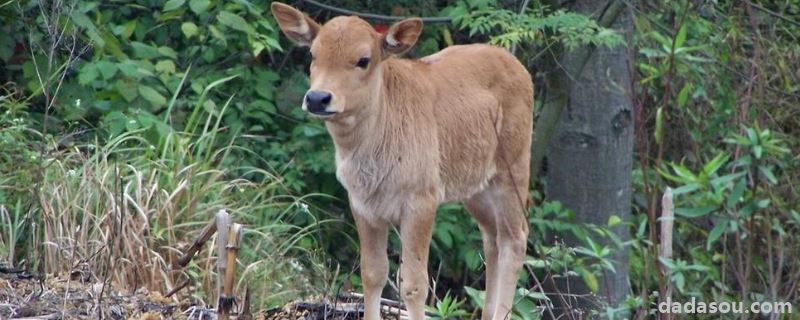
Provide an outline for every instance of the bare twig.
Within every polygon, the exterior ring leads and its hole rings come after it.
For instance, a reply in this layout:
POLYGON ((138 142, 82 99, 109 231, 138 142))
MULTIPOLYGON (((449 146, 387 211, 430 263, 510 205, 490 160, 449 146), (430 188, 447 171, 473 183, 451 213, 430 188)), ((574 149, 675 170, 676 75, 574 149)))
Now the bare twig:
MULTIPOLYGON (((524 15, 525 11, 527 8, 529 4, 529 0, 523 0, 523 2, 521 6, 520 7, 518 15, 520 16, 524 15)), ((511 48, 510 52, 514 55, 516 55, 517 45, 517 43, 514 43, 511 48)))
POLYGON ((768 9, 758 4, 747 1, 748 5, 753 7, 772 16, 789 23, 798 26, 800 26, 800 22, 794 20, 781 14, 768 9))
POLYGON ((35 317, 15 318, 13 319, 18 320, 42 320, 61 319, 62 317, 63 316, 59 313, 52 313, 52 314, 36 316, 35 317))
POLYGON ((251 300, 251 296, 249 288, 250 287, 246 287, 241 309, 237 318, 237 320, 252 320, 253 316, 250 310, 251 300))
POLYGON ((166 293, 164 297, 169 298, 176 293, 189 285, 192 281, 192 279, 186 279, 180 284, 168 292, 166 293))
MULTIPOLYGON (((406 307, 402 302, 384 298, 380 298, 381 305, 402 309, 404 310, 406 307)), ((360 293, 354 292, 346 292, 339 295, 340 299, 347 300, 364 300, 364 295, 360 293)))

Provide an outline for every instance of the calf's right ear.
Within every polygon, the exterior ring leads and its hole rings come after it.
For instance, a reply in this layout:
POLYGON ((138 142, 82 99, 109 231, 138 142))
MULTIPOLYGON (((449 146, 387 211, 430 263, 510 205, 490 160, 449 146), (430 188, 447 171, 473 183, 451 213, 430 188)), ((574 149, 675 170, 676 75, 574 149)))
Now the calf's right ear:
POLYGON ((271 7, 272 13, 284 34, 301 46, 310 46, 319 31, 321 26, 312 19, 302 12, 288 5, 278 2, 272 2, 271 7))

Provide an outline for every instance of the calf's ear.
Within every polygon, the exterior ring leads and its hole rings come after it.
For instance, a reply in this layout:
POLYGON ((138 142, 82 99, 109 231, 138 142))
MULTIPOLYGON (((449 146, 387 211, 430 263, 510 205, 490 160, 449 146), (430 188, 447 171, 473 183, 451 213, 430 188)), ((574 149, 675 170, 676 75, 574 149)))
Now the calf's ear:
POLYGON ((272 2, 271 7, 272 13, 285 35, 301 46, 310 46, 319 31, 321 26, 312 19, 302 12, 288 5, 278 2, 272 2))
POLYGON ((394 54, 401 54, 407 51, 413 47, 417 41, 422 30, 423 24, 422 20, 418 18, 410 18, 398 22, 392 25, 387 32, 383 35, 382 42, 382 48, 384 57, 394 54))

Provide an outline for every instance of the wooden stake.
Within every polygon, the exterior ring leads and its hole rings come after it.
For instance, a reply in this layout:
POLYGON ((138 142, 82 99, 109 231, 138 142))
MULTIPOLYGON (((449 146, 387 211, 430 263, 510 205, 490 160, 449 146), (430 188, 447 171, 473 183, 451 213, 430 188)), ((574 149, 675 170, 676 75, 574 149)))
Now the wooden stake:
MULTIPOLYGON (((659 242, 659 258, 663 260, 672 258, 673 248, 673 242, 674 206, 672 189, 667 187, 662 197, 662 206, 661 217, 659 218, 661 235, 659 242)), ((670 270, 663 262, 658 265, 663 275, 664 282, 660 287, 660 302, 664 302, 671 296, 672 288, 670 278, 670 270)), ((672 317, 668 314, 663 314, 660 319, 669 319, 672 317)))
POLYGON ((242 226, 237 223, 233 223, 228 231, 227 244, 225 247, 227 252, 227 256, 224 277, 223 291, 219 298, 218 309, 218 319, 223 320, 228 320, 235 301, 235 297, 233 293, 236 271, 236 260, 241 240, 241 232, 242 226))

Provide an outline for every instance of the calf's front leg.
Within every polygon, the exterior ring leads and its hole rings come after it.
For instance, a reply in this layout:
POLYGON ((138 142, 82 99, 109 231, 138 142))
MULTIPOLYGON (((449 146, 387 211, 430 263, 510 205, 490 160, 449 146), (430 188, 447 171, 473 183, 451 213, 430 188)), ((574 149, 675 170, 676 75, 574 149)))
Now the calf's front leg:
POLYGON ((406 305, 411 320, 419 320, 424 319, 424 308, 429 286, 427 267, 428 263, 429 248, 431 239, 437 204, 435 198, 431 197, 428 201, 410 203, 414 208, 405 212, 401 219, 401 237, 402 249, 400 273, 400 282, 401 296, 406 305))
POLYGON ((380 320, 380 303, 382 290, 387 281, 389 269, 387 250, 388 223, 381 221, 374 221, 363 218, 362 213, 352 210, 356 225, 361 248, 360 253, 361 272, 362 284, 364 289, 365 315, 365 320, 380 320))

